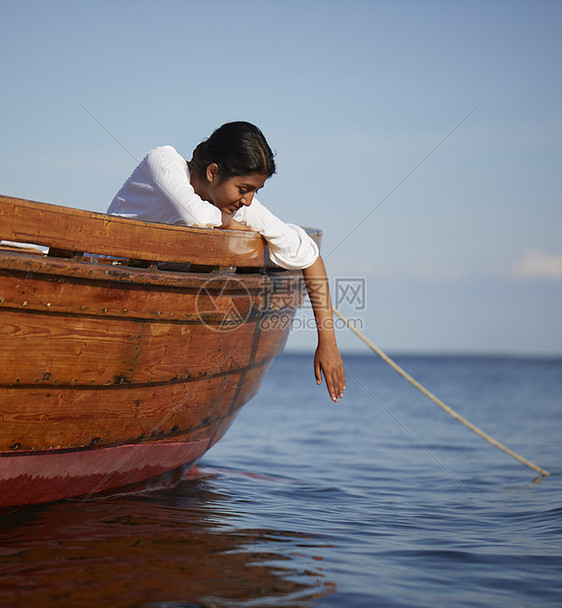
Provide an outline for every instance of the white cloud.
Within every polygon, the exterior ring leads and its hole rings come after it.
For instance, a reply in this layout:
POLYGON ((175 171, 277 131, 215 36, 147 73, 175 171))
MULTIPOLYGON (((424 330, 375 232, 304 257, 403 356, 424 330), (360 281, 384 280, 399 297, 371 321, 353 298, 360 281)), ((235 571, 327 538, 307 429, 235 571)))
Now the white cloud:
POLYGON ((510 276, 515 278, 528 280, 531 279, 562 280, 562 254, 553 254, 536 250, 530 249, 524 252, 520 259, 515 262, 509 272, 510 276))

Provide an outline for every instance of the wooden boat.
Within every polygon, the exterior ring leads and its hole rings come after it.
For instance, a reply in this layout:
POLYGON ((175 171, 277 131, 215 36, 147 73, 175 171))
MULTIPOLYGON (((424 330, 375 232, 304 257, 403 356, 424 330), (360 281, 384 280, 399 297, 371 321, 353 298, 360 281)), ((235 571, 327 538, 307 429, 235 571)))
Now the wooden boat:
POLYGON ((301 273, 281 270, 270 263, 264 241, 257 233, 203 229, 143 222, 0 195, 0 315, 0 506, 29 504, 98 493, 138 483, 167 473, 174 474, 192 466, 223 436, 242 407, 257 392, 273 358, 283 350, 293 315, 303 299, 301 273), (6 241, 44 246, 42 251, 11 246, 6 241))

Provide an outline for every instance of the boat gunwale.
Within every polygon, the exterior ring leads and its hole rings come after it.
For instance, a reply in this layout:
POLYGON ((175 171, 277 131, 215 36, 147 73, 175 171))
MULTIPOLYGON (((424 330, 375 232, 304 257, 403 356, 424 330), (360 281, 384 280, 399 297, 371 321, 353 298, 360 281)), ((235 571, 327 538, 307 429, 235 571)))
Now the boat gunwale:
MULTIPOLYGON (((43 246, 51 248, 51 253, 70 258, 82 255, 86 252, 91 255, 111 256, 149 264, 159 263, 188 263, 208 268, 219 267, 235 267, 260 269, 277 267, 269 258, 266 240, 258 232, 186 226, 144 221, 12 197, 0 194, 0 240, 43 246)), ((317 230, 307 229, 311 237, 319 243, 321 233, 317 230)))

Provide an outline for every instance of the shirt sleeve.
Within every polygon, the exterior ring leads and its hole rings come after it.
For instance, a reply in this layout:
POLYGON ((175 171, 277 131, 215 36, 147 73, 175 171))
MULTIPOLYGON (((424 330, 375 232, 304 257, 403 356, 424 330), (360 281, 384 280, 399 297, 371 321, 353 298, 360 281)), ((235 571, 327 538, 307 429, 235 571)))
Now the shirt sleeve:
POLYGON ((235 220, 246 225, 261 234, 268 241, 270 259, 280 267, 290 270, 299 270, 311 266, 319 256, 319 251, 317 245, 301 227, 293 224, 287 224, 278 218, 254 198, 251 205, 240 208, 233 216, 235 220))
POLYGON ((189 180, 189 174, 186 161, 170 146, 158 149, 158 153, 147 155, 147 168, 157 179, 162 195, 176 211, 186 225, 207 227, 220 226, 222 222, 222 213, 217 207, 199 197, 195 192, 189 180))
POLYGON ((205 227, 216 227, 222 225, 222 213, 218 208, 198 196, 191 185, 189 178, 189 171, 185 160, 172 146, 163 146, 150 151, 133 173, 115 197, 107 212, 119 216, 166 223, 205 227))

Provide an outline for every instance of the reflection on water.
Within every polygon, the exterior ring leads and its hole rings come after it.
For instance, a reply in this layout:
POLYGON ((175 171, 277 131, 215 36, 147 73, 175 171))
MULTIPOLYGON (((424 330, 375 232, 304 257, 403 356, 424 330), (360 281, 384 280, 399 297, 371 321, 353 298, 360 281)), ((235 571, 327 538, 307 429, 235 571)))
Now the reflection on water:
POLYGON ((237 527, 238 515, 232 511, 231 497, 214 490, 213 475, 196 469, 172 488, 162 488, 141 494, 114 496, 87 502, 67 501, 22 510, 0 516, 0 606, 100 606, 305 606, 313 598, 332 592, 335 586, 325 580, 318 549, 323 546, 322 540, 298 533, 269 529, 250 529, 237 527))
POLYGON ((85 502, 68 501, 0 515, 0 607, 192 608, 199 607, 241 608, 300 607, 314 608, 527 606, 550 608, 562 607, 562 442, 562 360, 461 357, 407 357, 398 362, 458 411, 526 457, 552 471, 553 476, 533 484, 534 473, 466 431, 450 417, 427 408, 426 399, 389 368, 366 357, 347 357, 346 364, 361 384, 351 378, 344 403, 335 407, 310 379, 310 359, 297 355, 277 358, 257 398, 245 407, 227 437, 205 455, 204 466, 175 485, 85 502), (407 429, 452 473, 445 472, 412 438, 407 429), (393 416, 389 416, 371 396, 375 395, 393 416))

